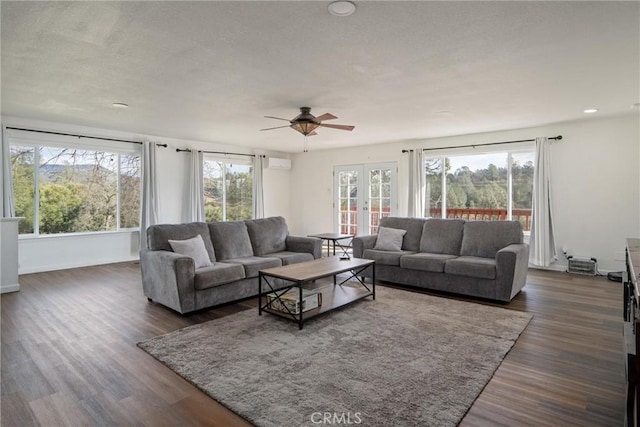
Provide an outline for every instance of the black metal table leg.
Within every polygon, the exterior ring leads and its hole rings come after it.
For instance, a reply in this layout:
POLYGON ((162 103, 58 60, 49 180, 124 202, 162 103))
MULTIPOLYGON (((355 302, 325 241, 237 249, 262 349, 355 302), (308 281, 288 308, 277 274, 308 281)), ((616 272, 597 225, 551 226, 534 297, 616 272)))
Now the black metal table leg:
POLYGON ((263 277, 262 272, 259 272, 259 299, 258 303, 259 309, 259 315, 263 314, 262 313, 261 294, 262 296, 262 279, 263 277))
POLYGON ((372 299, 375 300, 375 263, 371 264, 372 268, 372 299))

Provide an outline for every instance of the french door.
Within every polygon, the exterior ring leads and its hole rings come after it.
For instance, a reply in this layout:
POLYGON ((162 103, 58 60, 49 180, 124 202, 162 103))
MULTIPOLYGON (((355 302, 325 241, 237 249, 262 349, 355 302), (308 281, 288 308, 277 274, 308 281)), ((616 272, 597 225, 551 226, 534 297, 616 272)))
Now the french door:
POLYGON ((397 208, 397 167, 396 163, 381 163, 377 164, 366 164, 339 166, 334 166, 334 222, 336 232, 341 234, 364 235, 377 233, 380 218, 395 215, 397 208))

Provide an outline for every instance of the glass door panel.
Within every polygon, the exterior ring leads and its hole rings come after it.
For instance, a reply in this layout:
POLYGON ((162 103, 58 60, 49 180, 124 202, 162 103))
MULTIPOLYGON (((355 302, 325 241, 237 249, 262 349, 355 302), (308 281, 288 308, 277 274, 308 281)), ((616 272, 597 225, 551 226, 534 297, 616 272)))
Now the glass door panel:
POLYGON ((392 183, 392 178, 395 174, 395 167, 388 165, 372 165, 367 167, 368 171, 368 200, 366 203, 368 207, 367 229, 366 234, 377 234, 379 223, 381 218, 390 216, 392 203, 391 200, 392 193, 391 189, 392 183))
POLYGON ((334 167, 334 189, 336 197, 335 209, 336 215, 336 229, 338 233, 356 235, 377 234, 380 218, 395 214, 396 203, 396 163, 379 164, 339 166, 334 167))
POLYGON ((360 212, 358 198, 359 177, 361 176, 361 172, 356 169, 344 169, 340 170, 336 170, 338 203, 337 202, 338 212, 338 233, 345 234, 357 234, 358 228, 358 224, 361 222, 358 217, 360 212))

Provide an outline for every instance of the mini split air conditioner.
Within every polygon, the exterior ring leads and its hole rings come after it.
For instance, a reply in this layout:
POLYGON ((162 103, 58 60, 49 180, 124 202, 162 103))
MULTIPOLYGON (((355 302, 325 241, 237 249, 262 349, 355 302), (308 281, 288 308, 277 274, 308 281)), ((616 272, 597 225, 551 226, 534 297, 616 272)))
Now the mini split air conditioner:
POLYGON ((275 158, 269 157, 268 159, 267 166, 270 169, 291 170, 291 160, 287 159, 275 158))

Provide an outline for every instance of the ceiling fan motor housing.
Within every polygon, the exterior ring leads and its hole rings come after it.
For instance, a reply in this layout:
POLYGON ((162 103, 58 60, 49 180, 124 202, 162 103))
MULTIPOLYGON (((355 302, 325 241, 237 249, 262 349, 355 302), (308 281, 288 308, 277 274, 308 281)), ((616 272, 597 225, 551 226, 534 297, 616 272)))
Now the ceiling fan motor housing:
POLYGON ((317 118, 310 113, 311 107, 300 107, 301 114, 292 119, 290 127, 296 130, 306 136, 313 132, 317 128, 321 125, 316 119, 317 118))

